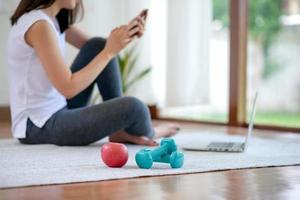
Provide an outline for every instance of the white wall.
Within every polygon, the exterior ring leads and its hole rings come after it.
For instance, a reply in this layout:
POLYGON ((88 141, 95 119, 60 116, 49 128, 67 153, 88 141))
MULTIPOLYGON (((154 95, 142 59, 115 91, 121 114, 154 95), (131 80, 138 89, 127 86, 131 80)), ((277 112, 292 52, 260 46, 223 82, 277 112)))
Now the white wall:
POLYGON ((8 18, 8 13, 0 13, 0 22, 1 26, 0 37, 0 106, 4 105, 8 105, 9 99, 8 91, 9 87, 8 88, 7 70, 6 63, 5 65, 6 59, 6 39, 8 36, 8 31, 10 27, 9 21, 8 18))
POLYGON ((0 23, 1 27, 0 32, 0 106, 7 105, 9 104, 9 92, 7 72, 6 59, 6 49, 7 39, 10 28, 10 23, 9 18, 11 14, 11 9, 12 11, 15 6, 16 8, 17 0, 9 0, 11 1, 5 0, 7 1, 0 1, 0 23))

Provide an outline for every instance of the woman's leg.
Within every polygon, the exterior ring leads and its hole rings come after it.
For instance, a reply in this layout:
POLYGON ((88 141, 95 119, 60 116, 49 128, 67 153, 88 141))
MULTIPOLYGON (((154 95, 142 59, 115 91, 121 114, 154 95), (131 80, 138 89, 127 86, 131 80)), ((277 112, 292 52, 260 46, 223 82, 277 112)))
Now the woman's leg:
MULTIPOLYGON (((114 98, 122 96, 122 91, 121 78, 118 64, 116 59, 112 59, 105 68, 91 85, 73 98, 68 101, 68 108, 78 108, 84 106, 86 106, 90 99, 95 82, 96 83, 104 101, 114 98)), ((80 70, 88 64, 98 53, 102 51, 105 46, 106 40, 102 38, 96 37, 89 40, 81 49, 79 53, 72 64, 71 69, 73 73, 80 70)))
POLYGON ((75 109, 63 109, 54 114, 46 123, 42 128, 37 128, 30 120, 28 122, 26 139, 20 139, 20 142, 26 144, 45 144, 68 145, 87 145, 97 141, 119 130, 124 130, 127 132, 137 136, 145 136, 149 138, 153 138, 154 134, 148 109, 141 101, 133 97, 122 97, 109 100, 97 105, 84 107, 75 109))

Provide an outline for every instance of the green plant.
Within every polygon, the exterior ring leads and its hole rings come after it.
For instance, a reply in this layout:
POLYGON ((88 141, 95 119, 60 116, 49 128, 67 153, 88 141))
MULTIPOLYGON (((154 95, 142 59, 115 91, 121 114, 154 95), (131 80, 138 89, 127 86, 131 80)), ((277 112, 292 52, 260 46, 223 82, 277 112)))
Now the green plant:
POLYGON ((134 47, 129 50, 126 51, 122 54, 118 56, 118 61, 120 69, 121 76, 122 82, 122 89, 124 94, 126 93, 131 86, 137 82, 142 79, 147 75, 149 74, 151 70, 151 66, 147 67, 140 71, 135 74, 134 73, 134 68, 136 67, 136 63, 138 59, 138 55, 135 54, 135 47, 134 47))

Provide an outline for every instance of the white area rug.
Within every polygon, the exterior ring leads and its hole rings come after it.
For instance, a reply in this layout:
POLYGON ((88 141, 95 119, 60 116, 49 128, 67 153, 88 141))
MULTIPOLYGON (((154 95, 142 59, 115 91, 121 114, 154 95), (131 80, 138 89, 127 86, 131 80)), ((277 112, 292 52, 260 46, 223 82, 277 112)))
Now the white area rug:
MULTIPOLYGON (((101 144, 105 141, 84 147, 60 147, 52 145, 22 145, 16 141, 11 139, 5 140, 0 140, 0 188, 53 184, 95 181, 146 176, 155 176, 173 174, 179 174, 234 169, 274 166, 300 165, 300 143, 286 141, 282 142, 266 139, 253 138, 246 153, 229 153, 199 152, 183 151, 185 155, 185 163, 183 168, 179 169, 171 169, 169 165, 165 164, 154 164, 154 168, 146 170, 137 168, 134 159, 135 153, 143 147, 140 146, 128 145, 130 156, 128 163, 122 168, 109 168, 104 165, 100 158, 100 150, 101 144)), ((210 134, 194 134, 189 133, 185 134, 180 134, 175 137, 177 143, 181 145, 187 142, 208 140, 212 138, 218 138, 218 140, 227 140, 229 136, 210 134)), ((235 136, 233 140, 243 140, 243 138, 235 136)))

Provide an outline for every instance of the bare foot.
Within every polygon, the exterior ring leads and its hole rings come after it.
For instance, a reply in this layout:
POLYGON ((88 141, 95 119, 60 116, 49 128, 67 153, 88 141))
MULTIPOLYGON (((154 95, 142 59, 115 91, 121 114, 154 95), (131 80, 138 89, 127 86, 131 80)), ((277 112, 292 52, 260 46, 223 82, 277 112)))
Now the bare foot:
POLYGON ((157 146, 158 144, 157 142, 151 139, 144 136, 137 136, 131 135, 124 131, 118 131, 109 136, 109 140, 110 142, 127 143, 131 143, 140 145, 153 146, 157 146))
MULTIPOLYGON (((159 144, 154 140, 144 136, 135 136, 128 133, 124 131, 119 131, 114 133, 109 136, 109 140, 110 142, 127 143, 131 143, 141 145, 153 146, 157 146, 159 144)), ((178 124, 170 123, 163 123, 161 124, 155 125, 154 128, 155 133, 154 138, 155 139, 163 137, 170 137, 176 134, 180 129, 179 125, 178 124)))
POLYGON ((154 138, 169 137, 173 136, 174 135, 180 130, 180 126, 178 124, 170 123, 162 123, 164 124, 160 124, 154 127, 155 133, 155 134, 154 138))

